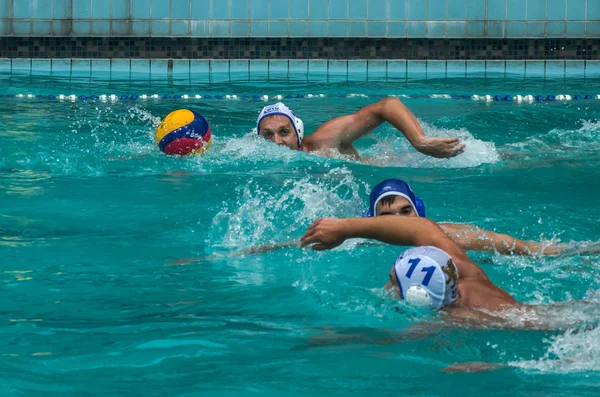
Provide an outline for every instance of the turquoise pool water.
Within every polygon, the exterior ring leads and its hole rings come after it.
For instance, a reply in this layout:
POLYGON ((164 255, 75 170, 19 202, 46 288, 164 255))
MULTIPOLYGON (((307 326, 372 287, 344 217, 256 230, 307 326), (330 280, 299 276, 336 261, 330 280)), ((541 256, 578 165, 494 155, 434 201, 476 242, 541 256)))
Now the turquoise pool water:
MULTIPOLYGON (((429 135, 462 137, 468 146, 465 154, 450 160, 429 159, 413 151, 392 127, 384 126, 357 144, 360 153, 379 158, 379 167, 287 151, 250 135, 262 101, 200 100, 186 103, 169 100, 105 103, 0 98, 0 295, 0 378, 2 396, 57 395, 367 395, 407 394, 428 396, 499 395, 597 395, 600 389, 599 257, 594 255, 522 258, 471 252, 493 281, 522 301, 541 304, 586 299, 594 304, 574 306, 547 320, 553 324, 549 331, 440 330, 394 343, 382 343, 423 320, 436 323, 439 319, 385 298, 379 289, 387 280, 389 268, 403 247, 364 246, 352 241, 329 253, 290 249, 260 255, 230 256, 241 248, 300 237, 313 220, 325 216, 349 217, 362 212, 370 187, 385 178, 398 177, 408 180, 427 205, 428 216, 439 221, 467 222, 527 239, 582 243, 600 240, 600 101, 520 104, 433 99, 405 99, 429 135), (190 107, 207 116, 214 132, 213 145, 205 157, 167 158, 156 149, 152 136, 161 117, 178 108, 190 107), (454 363, 480 361, 506 365, 498 371, 454 374, 440 371, 454 363), (210 256, 202 261, 180 263, 179 259, 210 256)), ((386 93, 549 94, 600 93, 599 80, 516 80, 492 79, 346 82, 290 79, 261 82, 184 80, 136 81, 4 75, 3 93, 66 94, 191 94, 386 93)), ((368 98, 286 99, 311 132, 331 117, 347 114, 375 100, 368 98)))

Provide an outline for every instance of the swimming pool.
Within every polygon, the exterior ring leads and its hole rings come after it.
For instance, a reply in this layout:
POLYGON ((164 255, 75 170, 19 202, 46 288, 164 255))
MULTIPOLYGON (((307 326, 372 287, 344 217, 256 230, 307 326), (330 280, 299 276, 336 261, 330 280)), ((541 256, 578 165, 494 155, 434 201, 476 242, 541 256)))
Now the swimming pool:
MULTIPOLYGON (((600 349, 597 310, 579 306, 561 313, 552 331, 445 330, 396 343, 375 343, 430 316, 384 298, 380 289, 401 247, 359 246, 352 241, 329 253, 290 249, 255 256, 229 257, 237 249, 296 238, 319 216, 353 217, 364 209, 369 189, 384 178, 405 178, 425 201, 429 217, 439 221, 467 222, 530 240, 593 241, 600 239, 600 170, 600 101, 514 103, 432 98, 428 94, 583 94, 600 92, 600 80, 485 79, 381 80, 363 82, 287 79, 262 82, 185 79, 139 81, 5 75, 9 82, 6 94, 211 94, 200 100, 97 101, 0 98, 0 243, 2 294, 1 395, 130 394, 159 395, 330 395, 407 393, 413 395, 468 395, 484 391, 489 394, 597 395, 600 376, 600 349), (426 158, 416 152, 387 125, 358 143, 359 153, 377 158, 379 166, 292 152, 258 139, 249 134, 264 101, 214 99, 214 95, 312 94, 415 94, 404 102, 421 120, 427 135, 459 136, 468 144, 465 154, 450 160, 426 158), (167 158, 156 149, 152 136, 161 117, 178 107, 191 107, 207 117, 214 132, 213 144, 205 157, 167 158), (457 362, 505 363, 508 367, 493 372, 452 374, 439 371, 457 362), (182 263, 177 260, 207 255, 205 261, 182 263)), ((597 302, 600 279, 597 256, 528 258, 472 253, 493 281, 526 303, 548 303, 585 298, 597 302)), ((325 121, 375 101, 376 97, 303 97, 284 101, 303 119, 309 133, 325 121)))

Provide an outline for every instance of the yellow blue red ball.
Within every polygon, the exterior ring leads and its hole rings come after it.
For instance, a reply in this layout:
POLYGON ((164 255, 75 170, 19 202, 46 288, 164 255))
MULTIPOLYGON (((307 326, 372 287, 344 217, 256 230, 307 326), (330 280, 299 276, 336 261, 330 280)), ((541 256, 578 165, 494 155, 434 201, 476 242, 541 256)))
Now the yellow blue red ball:
POLYGON ((171 155, 181 155, 204 154, 211 144, 212 135, 209 123, 203 116, 194 111, 186 109, 179 109, 168 114, 157 128, 156 133, 156 142, 162 152, 171 155))

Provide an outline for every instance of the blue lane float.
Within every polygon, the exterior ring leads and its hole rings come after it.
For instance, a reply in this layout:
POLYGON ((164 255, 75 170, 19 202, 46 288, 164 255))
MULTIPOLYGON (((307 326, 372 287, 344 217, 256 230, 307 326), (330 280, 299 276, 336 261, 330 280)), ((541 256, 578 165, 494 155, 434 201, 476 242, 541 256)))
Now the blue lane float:
POLYGON ((446 99, 470 101, 503 102, 515 102, 519 103, 526 102, 553 102, 593 100, 600 100, 600 94, 577 94, 571 95, 567 94, 525 95, 498 94, 494 95, 443 94, 357 94, 353 93, 347 94, 340 93, 318 94, 301 94, 287 93, 289 94, 267 95, 269 94, 255 95, 245 94, 241 95, 229 94, 197 94, 193 95, 183 94, 154 94, 150 95, 144 94, 114 94, 90 95, 82 94, 78 95, 52 94, 0 94, 0 99, 18 99, 86 101, 92 101, 113 102, 117 101, 166 100, 188 101, 193 100, 234 100, 270 102, 286 100, 329 98, 343 98, 347 99, 358 98, 382 99, 388 97, 395 97, 401 99, 446 99))

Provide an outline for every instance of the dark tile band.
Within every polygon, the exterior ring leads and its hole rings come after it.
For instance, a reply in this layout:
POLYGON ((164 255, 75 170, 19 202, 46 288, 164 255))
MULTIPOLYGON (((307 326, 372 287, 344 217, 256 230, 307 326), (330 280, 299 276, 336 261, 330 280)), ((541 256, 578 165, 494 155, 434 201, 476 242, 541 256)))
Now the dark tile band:
POLYGON ((206 59, 398 59, 421 60, 515 60, 542 59, 597 60, 600 40, 596 39, 426 39, 336 38, 142 38, 45 37, 0 37, 0 58, 127 58, 206 59))

